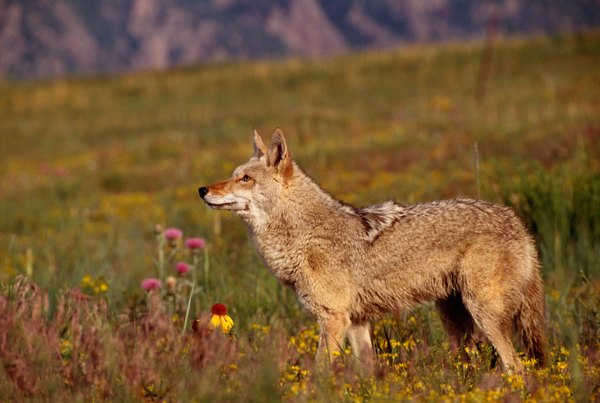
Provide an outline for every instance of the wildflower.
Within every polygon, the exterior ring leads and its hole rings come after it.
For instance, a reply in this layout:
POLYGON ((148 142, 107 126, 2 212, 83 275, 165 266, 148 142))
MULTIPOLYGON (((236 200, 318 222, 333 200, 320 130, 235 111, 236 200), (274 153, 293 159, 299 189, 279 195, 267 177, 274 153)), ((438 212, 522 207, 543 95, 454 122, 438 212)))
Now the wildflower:
POLYGON ((212 329, 219 327, 221 328, 222 332, 226 334, 230 332, 234 325, 234 323, 231 317, 227 315, 227 309, 224 305, 220 303, 216 303, 211 307, 211 311, 212 315, 210 321, 209 327, 212 329))
POLYGON ((166 287, 169 292, 174 293, 175 291, 177 280, 175 277, 171 276, 170 276, 166 278, 166 287))
POLYGON ((186 240, 185 245, 188 248, 193 250, 195 249, 199 249, 204 248, 206 243, 205 239, 201 238, 190 238, 186 240))
POLYGON ((88 287, 94 283, 94 282, 91 276, 89 275, 85 275, 82 280, 81 284, 83 288, 88 287))
POLYGON ((263 326, 257 323, 252 323, 251 327, 252 327, 253 330, 261 332, 265 334, 269 333, 270 329, 270 326, 268 325, 263 326))
POLYGON ((73 350, 73 346, 70 340, 66 338, 61 338, 60 341, 60 354, 63 359, 69 359, 73 350))
POLYGON ((190 267, 188 263, 181 261, 179 263, 178 261, 175 265, 176 270, 179 276, 183 276, 189 272, 190 271, 190 267))
POLYGON ((142 281, 141 286, 144 290, 148 291, 156 290, 162 288, 162 283, 159 279, 153 278, 147 278, 142 281))
POLYGON ((171 245, 172 246, 176 245, 177 240, 181 238, 183 234, 181 230, 177 228, 171 227, 172 228, 168 228, 164 231, 164 235, 171 245))
POLYGON ((40 168, 40 172, 43 174, 47 174, 51 173, 51 171, 52 167, 48 164, 46 163, 42 163, 44 164, 41 164, 39 168, 40 168))
POLYGON ((99 278, 94 278, 89 275, 85 275, 82 280, 80 286, 83 291, 88 294, 97 294, 95 295, 103 294, 107 292, 109 288, 103 276, 97 277, 99 278))
POLYGON ((108 286, 104 281, 103 279, 98 279, 94 287, 93 288, 95 294, 102 294, 108 291, 108 286))
POLYGON ((69 175, 69 172, 67 168, 61 167, 56 167, 54 171, 55 175, 60 178, 65 177, 69 175))
POLYGON ((514 374, 510 375, 503 375, 503 377, 511 387, 514 390, 523 390, 525 386, 523 377, 521 375, 517 374, 514 374))

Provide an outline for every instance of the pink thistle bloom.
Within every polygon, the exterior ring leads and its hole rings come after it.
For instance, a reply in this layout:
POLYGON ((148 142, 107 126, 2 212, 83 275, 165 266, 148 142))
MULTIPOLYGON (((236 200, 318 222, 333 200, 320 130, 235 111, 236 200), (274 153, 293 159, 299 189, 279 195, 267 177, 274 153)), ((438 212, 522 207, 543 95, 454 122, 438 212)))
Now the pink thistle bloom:
POLYGON ((206 243, 205 239, 201 238, 188 238, 185 243, 185 246, 190 249, 200 249, 205 247, 206 243))
POLYGON ((164 231, 164 235, 166 239, 172 242, 177 240, 182 237, 183 234, 181 230, 177 228, 171 227, 172 228, 168 228, 164 231))
POLYGON ((58 167, 54 169, 54 172, 57 177, 65 177, 69 175, 69 170, 63 167, 58 167))
POLYGON ((180 261, 175 264, 175 268, 177 272, 181 277, 190 271, 190 267, 189 266, 186 262, 180 261))
POLYGON ((162 283, 159 279, 155 278, 147 278, 142 281, 141 286, 144 290, 149 292, 150 291, 159 289, 162 287, 162 283))
POLYGON ((48 174, 51 172, 52 168, 49 164, 44 163, 40 165, 40 172, 44 174, 48 174))

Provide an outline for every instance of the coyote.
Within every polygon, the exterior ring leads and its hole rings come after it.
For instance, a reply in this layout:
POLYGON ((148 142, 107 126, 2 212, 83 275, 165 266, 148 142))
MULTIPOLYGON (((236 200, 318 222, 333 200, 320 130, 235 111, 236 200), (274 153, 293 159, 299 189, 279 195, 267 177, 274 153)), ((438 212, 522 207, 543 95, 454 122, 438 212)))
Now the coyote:
POLYGON ((292 158, 281 130, 273 132, 270 148, 266 146, 258 133, 254 131, 254 155, 246 164, 239 166, 227 180, 198 189, 200 196, 211 208, 234 211, 244 220, 258 251, 271 271, 280 282, 294 290, 305 309, 317 318, 320 328, 317 362, 331 361, 348 338, 354 355, 366 362, 372 362, 373 355, 368 322, 386 313, 409 309, 423 302, 435 301, 454 351, 470 342, 476 326, 495 348, 506 372, 522 371, 522 365, 511 341, 511 334, 515 323, 528 354, 536 359, 539 365, 544 365, 545 325, 545 303, 537 253, 531 236, 511 209, 479 200, 460 199, 439 201, 413 205, 401 205, 391 201, 362 208, 356 208, 338 201, 324 191, 299 168, 292 158))

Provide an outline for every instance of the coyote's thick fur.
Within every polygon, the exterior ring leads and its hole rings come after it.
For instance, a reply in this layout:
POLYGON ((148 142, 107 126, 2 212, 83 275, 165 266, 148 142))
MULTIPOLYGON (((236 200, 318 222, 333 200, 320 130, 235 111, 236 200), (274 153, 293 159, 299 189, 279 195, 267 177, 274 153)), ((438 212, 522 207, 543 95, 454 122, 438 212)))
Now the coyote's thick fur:
POLYGON ((257 132, 254 137, 254 155, 249 162, 235 169, 230 179, 199 189, 200 196, 211 208, 235 211, 247 224, 251 237, 267 265, 279 281, 294 290, 304 307, 317 318, 320 326, 320 337, 317 360, 331 359, 343 344, 347 334, 354 354, 368 362, 373 358, 368 321, 385 313, 408 309, 427 301, 435 301, 454 350, 469 340, 477 326, 497 350, 505 370, 521 370, 522 366, 511 341, 511 334, 515 323, 528 354, 543 365, 545 337, 545 304, 537 254, 532 237, 511 209, 479 200, 457 199, 410 205, 400 205, 390 201, 363 208, 355 208, 337 201, 318 186, 293 162, 282 132, 275 130, 270 147, 266 147, 257 132))

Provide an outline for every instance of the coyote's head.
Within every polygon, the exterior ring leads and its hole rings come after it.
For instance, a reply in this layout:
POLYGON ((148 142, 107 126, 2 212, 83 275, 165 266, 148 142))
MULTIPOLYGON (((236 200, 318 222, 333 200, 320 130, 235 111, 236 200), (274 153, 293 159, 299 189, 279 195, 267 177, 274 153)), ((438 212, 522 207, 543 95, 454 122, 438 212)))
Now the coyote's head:
POLYGON ((256 223, 262 221, 273 211, 280 199, 281 193, 291 178, 294 170, 294 166, 282 132, 277 128, 272 136, 272 141, 270 147, 266 146, 258 133, 254 131, 254 155, 247 163, 236 168, 230 178, 218 183, 198 189, 200 197, 212 208, 217 209, 233 210, 245 219, 256 223))

